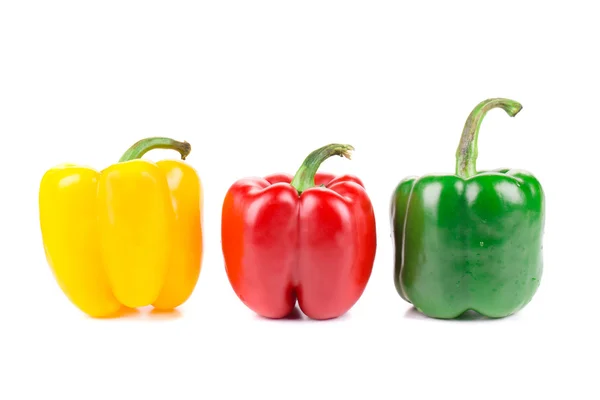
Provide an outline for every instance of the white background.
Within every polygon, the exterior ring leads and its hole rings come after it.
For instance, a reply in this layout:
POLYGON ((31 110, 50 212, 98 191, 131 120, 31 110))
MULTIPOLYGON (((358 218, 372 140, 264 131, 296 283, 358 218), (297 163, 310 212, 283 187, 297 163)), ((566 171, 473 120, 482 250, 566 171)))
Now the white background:
MULTIPOLYGON (((598 327, 599 292, 597 147, 600 78, 598 13, 591 2, 457 1, 231 1, 195 2, 119 1, 7 1, 0 3, 0 133, 2 138, 0 216, 0 399, 221 399, 336 399, 354 395, 363 399, 480 398, 544 398, 548 393, 571 399, 598 398, 598 327), (169 136, 192 143, 189 161, 199 172, 205 189, 205 254, 199 282, 191 299, 173 315, 147 315, 115 320, 93 320, 82 314, 63 297, 45 261, 39 229, 37 194, 43 172, 57 163, 72 162, 103 168, 117 161, 128 145, 146 136, 169 136), (545 269, 540 289, 530 304, 518 314, 502 320, 437 321, 422 317, 396 294, 392 279, 393 261, 388 218, 389 199, 397 182, 407 175, 454 171, 455 151, 467 115, 478 102, 489 97, 507 97, 520 101, 525 108, 513 119, 500 110, 489 112, 480 132, 478 169, 509 167, 528 169, 539 178, 546 192, 547 214, 544 244, 545 269), (372 277, 362 298, 346 316, 334 321, 285 320, 271 321, 257 317, 238 300, 227 282, 220 248, 220 213, 224 192, 238 177, 295 171, 309 151, 331 142, 350 143, 357 148, 351 161, 336 157, 323 163, 322 170, 359 175, 368 189, 377 217, 378 249, 372 277)), ((177 157, 169 151, 155 151, 145 158, 177 157)))

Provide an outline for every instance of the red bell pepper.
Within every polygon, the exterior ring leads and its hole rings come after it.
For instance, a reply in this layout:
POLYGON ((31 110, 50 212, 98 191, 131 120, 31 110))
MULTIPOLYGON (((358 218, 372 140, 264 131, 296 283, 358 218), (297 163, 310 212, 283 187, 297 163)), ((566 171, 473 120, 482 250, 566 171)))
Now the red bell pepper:
POLYGON ((228 279, 233 289, 242 302, 259 315, 269 318, 283 318, 292 312, 297 301, 302 312, 311 319, 331 319, 345 314, 360 298, 371 275, 376 249, 376 228, 373 207, 360 179, 351 175, 336 176, 316 172, 323 161, 334 155, 350 158, 351 145, 330 144, 314 151, 306 159, 295 175, 277 174, 261 178, 245 178, 234 183, 227 192, 222 209, 222 247, 228 279))

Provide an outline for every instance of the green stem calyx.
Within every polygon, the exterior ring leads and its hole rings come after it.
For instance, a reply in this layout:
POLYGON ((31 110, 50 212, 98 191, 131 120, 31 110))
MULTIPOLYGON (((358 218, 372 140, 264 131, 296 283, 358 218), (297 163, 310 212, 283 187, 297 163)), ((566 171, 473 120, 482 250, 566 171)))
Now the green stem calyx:
POLYGON ((123 155, 118 162, 123 162, 141 158, 146 153, 154 149, 167 149, 174 150, 180 153, 182 161, 191 153, 191 145, 185 141, 181 142, 165 137, 149 137, 141 140, 132 145, 123 155))
POLYGON ((290 184, 297 190, 299 194, 310 188, 315 186, 315 175, 322 162, 333 156, 341 156, 351 160, 351 153, 354 149, 353 146, 346 144, 337 144, 333 143, 322 147, 314 151, 308 155, 296 173, 290 184))
POLYGON ((467 119, 463 131, 458 148, 456 152, 456 174, 464 179, 476 175, 476 161, 478 154, 478 136, 481 124, 487 112, 495 108, 502 108, 510 117, 514 117, 523 109, 521 104, 513 100, 502 98, 493 98, 482 101, 475 107, 467 119))

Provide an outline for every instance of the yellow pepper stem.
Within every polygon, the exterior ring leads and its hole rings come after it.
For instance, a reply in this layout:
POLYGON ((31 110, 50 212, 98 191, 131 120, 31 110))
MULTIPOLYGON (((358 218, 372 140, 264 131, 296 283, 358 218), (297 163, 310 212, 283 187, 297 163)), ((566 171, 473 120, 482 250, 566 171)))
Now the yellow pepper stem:
POLYGON ((167 137, 149 137, 141 140, 132 145, 123 155, 118 162, 123 162, 141 158, 146 153, 154 149, 169 149, 177 151, 181 154, 182 161, 183 159, 184 161, 191 151, 191 145, 185 141, 181 142, 167 137))

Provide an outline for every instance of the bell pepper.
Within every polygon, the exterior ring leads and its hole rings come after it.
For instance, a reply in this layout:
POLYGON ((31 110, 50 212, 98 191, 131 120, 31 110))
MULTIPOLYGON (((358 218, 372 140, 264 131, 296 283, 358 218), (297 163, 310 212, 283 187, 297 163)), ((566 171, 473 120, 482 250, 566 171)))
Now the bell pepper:
POLYGON ((284 318, 293 311, 297 302, 302 312, 311 319, 320 320, 335 318, 345 314, 360 298, 371 275, 376 248, 375 218, 371 202, 360 179, 351 175, 336 176, 316 171, 323 161, 335 155, 350 159, 351 145, 331 144, 313 151, 293 176, 281 173, 259 178, 252 177, 239 180, 230 187, 224 199, 222 210, 222 248, 227 276, 234 291, 245 305, 259 315, 269 318, 284 318))
POLYGON ((445 319, 455 318, 470 310, 492 318, 504 317, 519 311, 531 301, 539 286, 543 270, 542 247, 545 218, 545 200, 541 183, 530 173, 521 169, 476 170, 477 142, 480 125, 487 112, 495 108, 500 108, 513 118, 522 108, 520 103, 508 99, 496 98, 485 100, 476 106, 466 121, 456 154, 456 170, 454 175, 430 175, 404 178, 397 186, 391 200, 391 223, 395 253, 394 282, 399 295, 422 313, 430 317, 445 319))
POLYGON ((40 226, 46 258, 60 287, 69 300, 82 311, 92 317, 105 317, 116 316, 129 309, 150 305, 159 310, 174 309, 186 301, 193 291, 200 273, 202 253, 202 194, 200 180, 193 168, 181 160, 163 160, 156 163, 140 159, 144 154, 154 148, 178 150, 183 161, 192 149, 188 143, 160 137, 141 140, 132 146, 117 163, 101 171, 83 166, 65 164, 49 169, 42 178, 39 191, 40 226))

